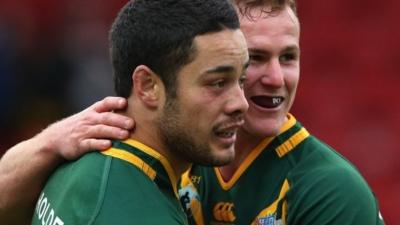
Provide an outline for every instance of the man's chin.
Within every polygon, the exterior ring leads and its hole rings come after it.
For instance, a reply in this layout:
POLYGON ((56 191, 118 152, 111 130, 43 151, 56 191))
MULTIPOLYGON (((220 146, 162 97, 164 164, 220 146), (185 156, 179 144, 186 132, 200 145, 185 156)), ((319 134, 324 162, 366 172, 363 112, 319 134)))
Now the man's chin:
POLYGON ((226 165, 233 161, 235 154, 234 146, 233 144, 229 145, 213 144, 215 145, 208 145, 208 147, 202 146, 204 147, 197 146, 196 151, 192 151, 191 153, 187 154, 188 152, 185 154, 186 160, 195 164, 203 166, 210 166, 212 167, 217 166, 221 166, 226 165))
POLYGON ((234 160, 235 155, 235 151, 233 145, 226 148, 216 150, 212 157, 213 158, 213 162, 211 166, 216 166, 214 167, 222 166, 226 165, 230 163, 234 160))
POLYGON ((245 124, 242 129, 247 133, 255 137, 271 137, 276 136, 279 132, 283 124, 282 122, 276 119, 265 119, 263 120, 258 122, 258 123, 253 121, 246 123, 245 124))

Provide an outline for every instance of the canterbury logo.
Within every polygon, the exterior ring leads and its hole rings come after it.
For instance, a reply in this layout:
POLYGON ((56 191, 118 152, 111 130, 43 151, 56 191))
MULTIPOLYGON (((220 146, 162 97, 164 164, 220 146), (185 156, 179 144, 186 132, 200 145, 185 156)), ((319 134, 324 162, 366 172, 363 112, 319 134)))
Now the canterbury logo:
POLYGON ((234 207, 234 204, 232 203, 220 202, 216 204, 213 210, 214 217, 217 221, 228 222, 234 222, 236 218, 233 211, 234 207))

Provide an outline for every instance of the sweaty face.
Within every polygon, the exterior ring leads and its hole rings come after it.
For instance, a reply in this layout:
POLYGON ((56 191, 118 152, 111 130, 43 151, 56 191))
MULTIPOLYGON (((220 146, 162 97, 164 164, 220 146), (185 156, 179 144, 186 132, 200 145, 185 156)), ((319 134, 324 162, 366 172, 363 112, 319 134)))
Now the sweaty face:
POLYGON ((159 125, 161 135, 170 152, 183 160, 203 165, 212 165, 217 166, 229 163, 234 157, 234 145, 237 129, 244 123, 243 116, 248 107, 243 91, 244 76, 248 62, 248 56, 246 42, 241 31, 227 29, 219 32, 198 36, 193 40, 196 47, 195 59, 181 69, 177 76, 177 99, 168 98, 159 125))
POLYGON ((245 85, 245 94, 249 104, 249 109, 245 116, 245 120, 244 131, 254 137, 263 138, 276 135, 287 118, 286 116, 290 109, 294 100, 299 77, 299 24, 297 18, 291 9, 287 8, 275 15, 266 17, 263 15, 250 21, 247 17, 241 17, 241 28, 246 38, 249 51, 250 64, 247 73, 247 77, 245 85))

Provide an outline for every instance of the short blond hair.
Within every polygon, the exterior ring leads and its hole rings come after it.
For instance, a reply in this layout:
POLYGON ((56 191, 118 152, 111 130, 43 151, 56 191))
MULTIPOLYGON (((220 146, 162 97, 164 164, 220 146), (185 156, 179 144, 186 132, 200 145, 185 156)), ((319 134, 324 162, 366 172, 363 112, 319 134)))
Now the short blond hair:
POLYGON ((292 9, 296 16, 297 14, 297 9, 295 0, 232 0, 233 2, 238 8, 241 15, 248 16, 252 17, 252 13, 254 8, 261 9, 261 13, 266 13, 267 15, 276 12, 278 12, 288 6, 292 9))

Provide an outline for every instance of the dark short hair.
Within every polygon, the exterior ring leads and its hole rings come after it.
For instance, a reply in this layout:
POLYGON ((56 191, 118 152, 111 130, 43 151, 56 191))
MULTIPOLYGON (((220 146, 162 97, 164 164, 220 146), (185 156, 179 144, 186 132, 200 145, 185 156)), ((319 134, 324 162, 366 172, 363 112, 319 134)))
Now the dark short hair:
POLYGON ((196 51, 193 41, 196 36, 209 33, 216 32, 226 29, 239 29, 239 23, 236 11, 229 0, 131 0, 120 11, 111 28, 110 35, 110 50, 114 73, 114 82, 116 94, 123 97, 129 97, 131 93, 133 83, 131 77, 135 68, 140 65, 145 65, 152 69, 162 80, 169 94, 176 92, 176 75, 182 67, 192 61, 196 51))

